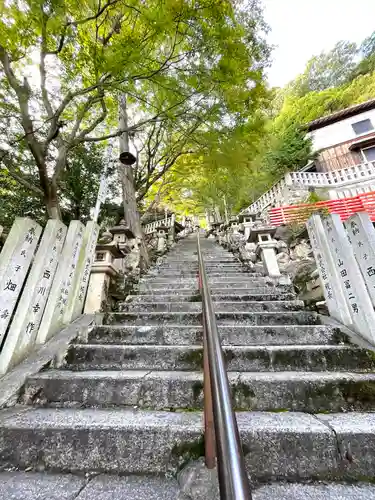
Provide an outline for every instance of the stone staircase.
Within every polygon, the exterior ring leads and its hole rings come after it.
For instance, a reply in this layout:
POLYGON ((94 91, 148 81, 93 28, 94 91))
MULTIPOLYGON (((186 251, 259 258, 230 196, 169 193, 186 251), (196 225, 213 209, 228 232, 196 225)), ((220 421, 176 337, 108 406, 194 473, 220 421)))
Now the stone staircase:
MULTIPOLYGON (((204 455, 202 416, 203 398, 201 300, 197 285, 196 238, 192 236, 178 243, 157 269, 151 270, 141 283, 138 295, 130 296, 119 312, 107 314, 102 324, 72 344, 60 369, 46 369, 28 378, 18 405, 0 411, 0 490, 3 498, 28 500, 56 498, 86 500, 97 496, 101 499, 188 500, 174 476, 184 464, 204 455)), ((285 278, 278 281, 247 271, 233 256, 211 241, 203 239, 202 245, 226 361, 248 471, 254 483, 254 500, 357 499, 375 499, 375 423, 375 354, 351 345, 340 330, 320 324, 319 316, 305 310, 285 278)))

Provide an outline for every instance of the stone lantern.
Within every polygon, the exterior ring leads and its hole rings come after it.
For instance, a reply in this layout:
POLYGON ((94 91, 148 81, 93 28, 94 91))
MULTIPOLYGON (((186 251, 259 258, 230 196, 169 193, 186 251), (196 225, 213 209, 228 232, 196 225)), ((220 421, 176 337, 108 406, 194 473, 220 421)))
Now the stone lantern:
POLYGON ((234 217, 230 219, 229 224, 229 228, 231 229, 232 233, 238 233, 239 231, 240 226, 239 219, 236 217, 234 217))
POLYGON ((256 244, 256 254, 261 257, 265 272, 271 277, 280 277, 281 275, 276 257, 277 241, 273 237, 276 231, 276 227, 270 226, 260 226, 251 228, 251 230, 248 242, 256 244))
POLYGON ((164 225, 159 225, 156 230, 157 244, 157 248, 156 252, 161 255, 164 254, 167 249, 167 237, 169 228, 168 227, 164 225))
POLYGON ((123 255, 123 256, 129 253, 131 245, 130 244, 135 237, 134 233, 131 230, 126 224, 125 220, 121 219, 119 223, 115 226, 109 229, 109 231, 113 236, 113 240, 118 246, 123 255))
POLYGON ((242 225, 243 225, 245 238, 247 242, 249 237, 251 228, 254 226, 256 219, 257 221, 258 214, 256 213, 244 213, 239 216, 239 220, 242 225))
POLYGON ((110 232, 105 232, 99 240, 96 246, 95 253, 95 259, 92 265, 84 311, 85 314, 91 314, 102 311, 108 305, 108 292, 110 281, 118 275, 118 270, 115 264, 116 260, 123 256, 116 242, 110 232))
POLYGON ((209 238, 214 239, 217 241, 219 240, 219 230, 221 223, 217 222, 213 222, 212 224, 211 222, 211 229, 208 236, 209 238))

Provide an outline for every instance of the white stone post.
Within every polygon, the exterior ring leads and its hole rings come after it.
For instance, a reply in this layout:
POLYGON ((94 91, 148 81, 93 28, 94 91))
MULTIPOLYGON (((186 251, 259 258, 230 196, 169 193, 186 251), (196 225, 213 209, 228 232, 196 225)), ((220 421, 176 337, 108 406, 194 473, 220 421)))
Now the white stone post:
POLYGON ((250 235, 251 229, 252 225, 253 227, 253 222, 245 221, 243 222, 244 230, 244 236, 246 241, 248 240, 250 235))
POLYGON ((99 227, 97 223, 92 221, 89 221, 86 226, 74 276, 72 291, 68 300, 68 304, 65 311, 63 319, 64 324, 68 324, 75 319, 82 313, 90 276, 91 266, 95 256, 95 249, 99 233, 99 227))
POLYGON ((372 342, 375 342, 375 313, 360 270, 354 255, 353 249, 349 241, 344 227, 338 214, 331 214, 323 219, 323 225, 327 233, 329 246, 334 257, 336 267, 338 271, 341 284, 348 307, 351 315, 353 328, 364 337, 372 342))
POLYGON ((54 280, 51 289, 37 337, 36 344, 43 344, 64 325, 64 314, 67 307, 72 289, 75 274, 77 267, 78 259, 83 240, 84 226, 80 221, 71 221, 69 227, 54 280))
POLYGON ((166 251, 167 247, 167 230, 168 229, 163 226, 159 226, 157 232, 157 239, 158 237, 157 246, 157 253, 162 254, 166 251))
POLYGON ((270 235, 266 233, 261 235, 261 232, 258 236, 258 242, 256 250, 256 254, 260 254, 265 272, 271 277, 277 278, 281 276, 277 259, 276 254, 277 241, 272 239, 270 235))
POLYGON ((102 311, 104 306, 108 301, 108 291, 111 279, 117 276, 119 273, 114 264, 116 258, 121 257, 121 253, 118 249, 116 244, 108 244, 106 245, 98 244, 96 250, 95 259, 91 268, 91 271, 84 311, 85 314, 93 314, 102 311))
POLYGON ((168 248, 172 248, 175 242, 175 216, 174 212, 171 216, 171 221, 170 226, 168 232, 168 238, 167 242, 168 244, 168 248))
POLYGON ((361 212, 352 216, 346 221, 345 225, 354 253, 356 259, 367 287, 372 303, 375 307, 375 229, 367 212, 361 212))
POLYGON ((64 241, 67 229, 61 221, 51 219, 47 223, 37 252, 19 302, 11 325, 4 344, 0 354, 0 375, 5 374, 11 364, 15 364, 23 359, 34 343, 39 327, 57 267, 59 257, 64 241))
POLYGON ((309 219, 306 224, 312 249, 322 285, 324 295, 330 315, 342 323, 347 326, 352 325, 351 316, 346 301, 339 276, 335 265, 334 256, 331 251, 327 238, 327 234, 323 226, 320 215, 314 214, 309 219))
POLYGON ((0 255, 0 345, 4 337, 23 285, 35 251, 36 246, 41 235, 42 229, 37 223, 29 218, 16 218, 0 255))

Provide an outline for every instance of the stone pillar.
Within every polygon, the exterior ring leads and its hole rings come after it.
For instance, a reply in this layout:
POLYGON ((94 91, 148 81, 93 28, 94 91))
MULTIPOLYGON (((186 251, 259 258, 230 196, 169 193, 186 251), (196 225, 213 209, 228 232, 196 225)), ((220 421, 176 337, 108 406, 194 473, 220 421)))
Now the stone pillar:
POLYGON ((244 235, 246 240, 247 241, 250 235, 251 228, 253 224, 251 223, 253 222, 243 222, 244 231, 244 235))
POLYGON ((172 248, 174 246, 175 240, 175 215, 174 212, 171 216, 171 224, 168 231, 168 240, 167 242, 168 248, 172 248))
POLYGON ((271 277, 280 277, 281 275, 279 268, 278 262, 276 256, 276 250, 277 244, 276 240, 271 240, 266 241, 259 241, 257 248, 257 253, 260 254, 263 264, 265 272, 271 277))
POLYGON ((331 214, 323 218, 322 222, 327 235, 327 239, 335 264, 344 294, 351 316, 353 328, 360 334, 371 342, 375 342, 375 314, 371 300, 366 285, 355 257, 352 245, 349 243, 348 236, 345 230, 338 214, 331 214))
MULTIPOLYGON (((6 241, 0 255, 0 344, 5 335, 24 283, 33 258, 36 247, 42 231, 42 228, 35 222, 28 218, 21 218, 17 217, 13 225, 6 241)), ((33 285, 37 288, 37 282, 33 285)))
POLYGON ((56 270, 60 254, 64 241, 67 229, 60 221, 56 220, 50 219, 47 224, 42 237, 30 271, 27 279, 15 313, 14 318, 10 327, 4 344, 0 354, 0 376, 6 372, 11 364, 14 364, 24 358, 28 351, 34 345, 36 336, 39 328, 56 270))
POLYGON ((345 225, 354 253, 355 257, 360 269, 373 305, 375 307, 375 229, 367 212, 360 212, 350 217, 345 223, 345 225))
POLYGON ((277 241, 272 238, 276 231, 276 227, 270 226, 256 227, 254 226, 251 230, 249 238, 249 242, 256 243, 256 255, 261 257, 265 272, 271 277, 280 277, 281 275, 278 263, 276 256, 277 252, 277 241))
POLYGON ((157 229, 157 248, 156 252, 160 255, 164 254, 167 249, 167 236, 168 228, 165 226, 159 226, 157 229))
POLYGON ((119 273, 118 269, 115 266, 115 260, 121 258, 122 254, 116 243, 113 242, 109 244, 98 243, 96 247, 95 252, 95 259, 92 265, 84 310, 84 314, 93 314, 105 310, 109 303, 108 296, 108 292, 111 279, 115 278, 119 273))
POLYGON ((62 251, 60 255, 56 272, 50 291, 38 333, 36 343, 43 344, 61 328, 64 326, 64 315, 71 295, 81 247, 83 242, 84 226, 80 221, 71 221, 67 233, 62 251))
POLYGON ((335 257, 331 252, 326 231, 324 229, 320 215, 314 213, 308 220, 306 225, 310 240, 310 242, 322 285, 323 292, 330 315, 342 323, 347 326, 351 326, 351 316, 349 311, 341 284, 339 274, 335 264, 335 257))

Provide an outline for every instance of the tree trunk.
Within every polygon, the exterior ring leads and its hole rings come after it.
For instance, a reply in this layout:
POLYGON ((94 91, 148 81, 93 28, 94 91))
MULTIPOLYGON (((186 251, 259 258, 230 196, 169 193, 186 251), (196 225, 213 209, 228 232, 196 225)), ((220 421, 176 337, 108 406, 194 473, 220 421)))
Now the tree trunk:
MULTIPOLYGON (((128 227, 132 230, 136 237, 141 238, 141 258, 142 262, 141 266, 148 267, 149 263, 149 257, 142 229, 136 201, 136 195, 132 167, 123 165, 120 162, 120 174, 122 183, 123 193, 124 216, 128 227)), ((120 99, 119 108, 119 129, 125 129, 128 127, 126 97, 124 94, 120 99)), ((120 153, 129 151, 129 140, 128 133, 124 132, 119 138, 119 147, 120 153)))
POLYGON ((56 219, 61 220, 61 213, 59 205, 57 192, 57 188, 55 185, 51 184, 49 187, 48 194, 46 194, 44 199, 47 211, 48 217, 52 219, 56 219))

